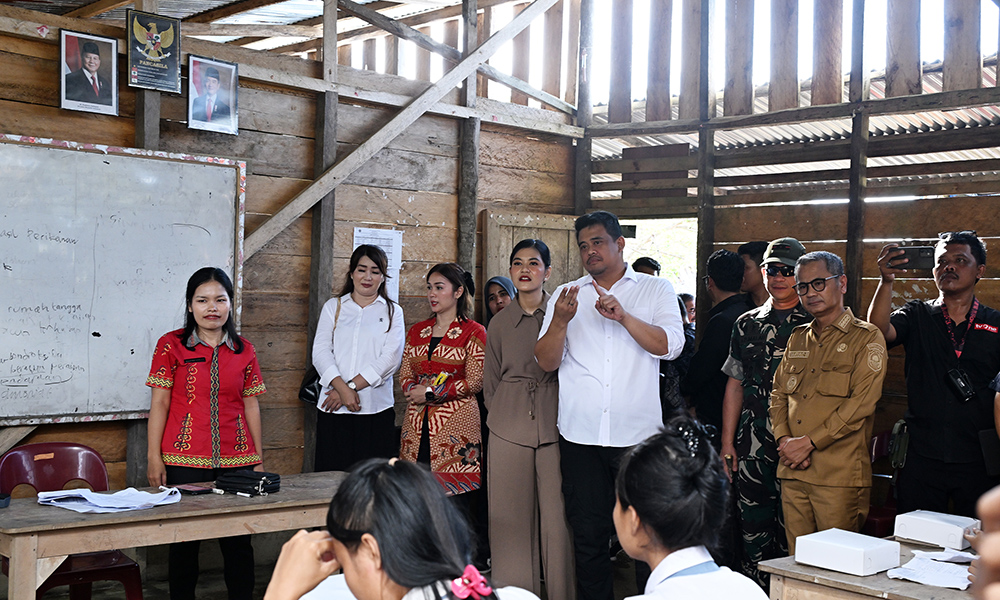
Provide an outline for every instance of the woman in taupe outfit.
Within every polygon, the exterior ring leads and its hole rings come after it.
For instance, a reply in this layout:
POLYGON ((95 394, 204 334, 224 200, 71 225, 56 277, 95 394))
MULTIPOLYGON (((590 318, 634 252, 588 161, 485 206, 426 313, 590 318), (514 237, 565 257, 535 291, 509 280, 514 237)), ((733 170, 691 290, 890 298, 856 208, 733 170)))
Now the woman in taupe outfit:
POLYGON ((563 502, 557 429, 558 383, 557 372, 546 373, 535 362, 533 350, 544 316, 548 295, 541 287, 550 274, 550 252, 541 240, 526 239, 516 244, 511 255, 510 275, 517 291, 516 299, 492 318, 488 329, 484 381, 485 402, 488 412, 490 463, 488 474, 490 539, 492 559, 492 578, 499 585, 514 585, 541 594, 541 564, 549 600, 572 600, 576 597, 572 544, 563 502))

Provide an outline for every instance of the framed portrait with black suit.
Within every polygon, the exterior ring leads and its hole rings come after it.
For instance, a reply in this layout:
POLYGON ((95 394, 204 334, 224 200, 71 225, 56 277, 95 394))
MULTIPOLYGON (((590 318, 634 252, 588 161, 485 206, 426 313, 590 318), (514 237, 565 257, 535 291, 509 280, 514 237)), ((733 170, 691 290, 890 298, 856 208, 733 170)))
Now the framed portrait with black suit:
POLYGON ((235 135, 238 135, 238 64, 193 55, 189 55, 188 70, 188 128, 205 130, 235 135))
POLYGON ((60 82, 60 108, 111 115, 118 115, 118 98, 117 39, 70 31, 63 29, 60 33, 60 53, 61 59, 60 82))

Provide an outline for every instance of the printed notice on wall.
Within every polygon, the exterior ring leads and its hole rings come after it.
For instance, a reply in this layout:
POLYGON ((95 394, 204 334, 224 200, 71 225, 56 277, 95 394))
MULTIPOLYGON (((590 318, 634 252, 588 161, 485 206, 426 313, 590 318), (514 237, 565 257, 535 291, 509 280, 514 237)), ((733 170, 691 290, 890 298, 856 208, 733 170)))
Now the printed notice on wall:
POLYGON ((392 229, 382 229, 355 227, 353 248, 366 244, 378 246, 386 253, 388 260, 388 270, 387 293, 392 300, 398 301, 399 293, 399 276, 402 260, 402 241, 403 231, 392 229))

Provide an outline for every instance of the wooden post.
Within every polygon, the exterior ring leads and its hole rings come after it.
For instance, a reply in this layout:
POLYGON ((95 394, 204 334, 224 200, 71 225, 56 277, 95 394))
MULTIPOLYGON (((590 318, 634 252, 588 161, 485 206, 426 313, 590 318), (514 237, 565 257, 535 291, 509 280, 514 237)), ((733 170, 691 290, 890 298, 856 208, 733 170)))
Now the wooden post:
MULTIPOLYGON (((710 66, 711 8, 711 0, 701 0, 699 27, 699 118, 702 122, 699 131, 699 152, 697 182, 698 203, 697 264, 698 282, 703 281, 708 257, 712 252, 715 238, 714 217, 714 129, 708 128, 707 123, 715 114, 714 99, 711 94, 708 74, 710 66)), ((706 294, 697 294, 697 315, 703 322, 707 321, 709 307, 706 294)))
POLYGON ((545 13, 544 22, 544 61, 542 67, 542 90, 557 97, 561 97, 561 83, 563 28, 563 0, 559 0, 545 13))
POLYGON ((814 42, 813 73, 811 91, 811 105, 839 104, 843 102, 842 48, 843 26, 843 0, 814 0, 814 42))
POLYGON ((770 74, 768 112, 799 107, 798 54, 798 0, 771 0, 771 47, 770 74))
POLYGON ((922 64, 920 60, 920 19, 919 0, 888 0, 887 13, 887 61, 885 79, 885 98, 921 94, 922 64))
POLYGON ((338 63, 345 66, 350 67, 352 66, 352 48, 353 44, 349 43, 338 47, 337 51, 338 63))
POLYGON ((458 19, 452 19, 444 22, 444 38, 443 42, 447 45, 460 51, 458 40, 459 40, 459 23, 458 19))
POLYGON ((399 75, 399 38, 392 34, 385 36, 385 73, 391 75, 399 75))
POLYGON ((565 74, 566 80, 564 100, 571 105, 575 105, 577 100, 578 69, 580 37, 580 0, 568 0, 568 8, 569 14, 568 21, 566 62, 565 74))
POLYGON ((752 72, 753 46, 754 6, 753 0, 726 0, 726 74, 725 89, 723 97, 724 115, 744 115, 753 113, 753 95, 752 72))
MULTIPOLYGON (((333 293, 334 279, 333 265, 334 261, 335 189, 322 198, 312 209, 311 250, 309 296, 309 312, 307 332, 307 361, 311 361, 312 342, 323 306, 333 293)), ((338 97, 335 92, 325 92, 317 95, 314 165, 314 172, 316 178, 334 164, 336 156, 336 142, 338 97)), ((325 81, 337 82, 337 66, 332 49, 336 48, 337 16, 337 0, 324 0, 323 75, 325 81)), ((313 472, 315 465, 316 422, 318 410, 314 405, 305 405, 303 415, 303 472, 313 472)))
MULTIPOLYGON (((492 34, 492 19, 493 11, 492 7, 486 7, 477 18, 477 41, 476 46, 481 44, 492 34)), ((477 79, 477 95, 481 97, 489 97, 489 80, 484 74, 480 72, 477 79)))
MULTIPOLYGON (((593 20, 594 0, 581 0, 580 7, 579 70, 577 99, 577 126, 587 129, 592 123, 592 105, 590 85, 591 77, 591 66, 593 47, 593 20)), ((584 214, 591 208, 591 176, 592 140, 590 136, 586 135, 576 141, 574 193, 575 199, 574 205, 577 216, 584 214)))
MULTIPOLYGON (((527 28, 513 38, 513 56, 512 75, 517 78, 525 81, 529 81, 530 65, 530 28, 527 28)), ((512 89, 510 102, 514 104, 528 105, 528 96, 521 92, 512 89)), ((523 11, 529 4, 525 3, 514 6, 513 10, 515 16, 523 11)))
MULTIPOLYGON (((869 137, 869 113, 860 107, 852 115, 849 179, 849 198, 845 266, 848 282, 845 304, 851 307, 857 316, 863 313, 861 302, 866 203, 868 143, 869 137)), ((853 0, 850 101, 858 105, 868 97, 868 77, 863 67, 864 29, 864 0, 853 0)))
MULTIPOLYGON (((154 90, 136 89, 135 96, 135 147, 151 150, 159 149, 161 102, 160 92, 154 90)), ((158 0, 135 0, 134 6, 136 10, 152 13, 158 13, 158 0)), ((131 31, 127 26, 125 31, 131 31)), ((117 56, 114 61, 117 65, 117 56)), ((145 455, 142 460, 145 462, 145 455)))
POLYGON ((648 59, 646 117, 646 121, 663 121, 672 119, 670 88, 670 71, 673 0, 650 0, 650 19, 648 59))
POLYGON ((632 119, 632 84, 631 80, 632 60, 632 40, 633 0, 613 0, 612 9, 611 55, 611 75, 608 106, 608 123, 629 123, 632 119))
MULTIPOLYGON (((429 51, 418 47, 416 51, 416 80, 430 81, 431 75, 431 55, 429 51)), ((431 31, 431 27, 427 26, 416 29, 420 32, 430 36, 431 31)))
MULTIPOLYGON (((476 239, 479 169, 480 133, 481 122, 478 117, 470 117, 461 122, 459 157, 458 224, 457 222, 458 237, 457 262, 475 276, 476 260, 476 239)), ((465 35, 463 56, 466 57, 476 49, 478 39, 477 28, 477 0, 463 0, 463 16, 465 35)), ((477 99, 476 90, 477 73, 473 72, 465 81, 463 91, 463 101, 467 107, 475 107, 477 99)), ((455 20, 455 36, 457 37, 457 20, 455 20)), ((450 41, 446 35, 446 42, 450 41)))
MULTIPOLYGON (((680 91, 678 101, 678 113, 679 119, 699 119, 701 98, 700 92, 702 85, 700 79, 703 72, 701 65, 702 28, 701 24, 704 11, 711 15, 714 2, 710 0, 683 0, 682 23, 682 54, 680 91)), ((714 102, 714 94, 709 84, 709 102, 714 102)), ((711 74, 710 69, 706 73, 711 74)))
POLYGON ((981 19, 981 0, 945 0, 944 33, 943 91, 974 89, 981 87, 981 72, 982 68, 980 27, 981 19))

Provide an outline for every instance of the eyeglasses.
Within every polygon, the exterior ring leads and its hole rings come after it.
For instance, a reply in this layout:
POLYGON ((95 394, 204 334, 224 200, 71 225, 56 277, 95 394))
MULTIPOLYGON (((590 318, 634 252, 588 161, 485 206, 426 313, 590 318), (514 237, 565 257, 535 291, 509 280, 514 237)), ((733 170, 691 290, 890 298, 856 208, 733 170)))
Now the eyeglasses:
POLYGON ((833 275, 826 278, 818 278, 811 281, 797 284, 794 287, 796 293, 800 296, 807 294, 810 286, 815 292, 821 292, 825 290, 828 280, 838 278, 840 275, 833 275))
POLYGON ((772 277, 778 276, 779 274, 784 277, 792 277, 794 274, 794 267, 782 264, 778 265, 772 265, 774 264, 766 266, 766 275, 772 277))

